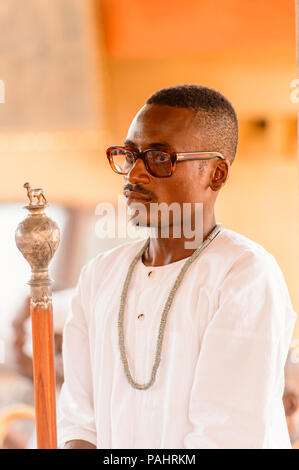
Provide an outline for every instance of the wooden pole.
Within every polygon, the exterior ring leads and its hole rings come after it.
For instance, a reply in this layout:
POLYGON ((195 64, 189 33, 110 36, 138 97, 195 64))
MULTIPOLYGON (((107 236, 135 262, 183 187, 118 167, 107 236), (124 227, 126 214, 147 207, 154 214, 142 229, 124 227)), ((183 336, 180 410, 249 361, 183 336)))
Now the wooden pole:
POLYGON ((32 326, 33 360, 34 392, 35 396, 36 423, 37 445, 38 449, 55 449, 57 445, 56 420, 56 397, 54 354, 53 312, 51 307, 46 309, 30 306, 32 326))
POLYGON ((32 274, 29 284, 31 288, 30 310, 32 327, 33 357, 33 368, 37 445, 38 449, 55 449, 57 445, 56 424, 56 391, 55 380, 54 347, 53 317, 51 280, 48 274, 48 266, 59 244, 60 234, 58 226, 44 212, 47 202, 42 189, 31 189, 29 183, 24 183, 31 204, 24 207, 29 211, 28 216, 18 225, 15 235, 17 246, 31 266, 32 274))

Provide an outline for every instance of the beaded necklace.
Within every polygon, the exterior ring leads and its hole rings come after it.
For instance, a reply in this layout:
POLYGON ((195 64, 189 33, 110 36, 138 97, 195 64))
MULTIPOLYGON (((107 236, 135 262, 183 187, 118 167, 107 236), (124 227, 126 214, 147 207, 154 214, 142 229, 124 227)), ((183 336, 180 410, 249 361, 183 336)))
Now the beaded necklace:
POLYGON ((161 360, 161 354, 164 332, 166 326, 167 316, 176 293, 188 268, 193 262, 212 241, 219 233, 221 229, 221 224, 216 224, 215 228, 199 248, 196 249, 193 253, 186 261, 180 271, 174 283, 164 307, 160 324, 158 337, 157 341, 155 361, 152 370, 151 377, 148 383, 144 384, 139 384, 134 381, 130 372, 125 349, 124 338, 123 321, 125 304, 130 280, 132 276, 135 266, 148 246, 150 241, 150 236, 146 241, 144 245, 134 258, 130 265, 123 287, 120 306, 118 322, 119 342, 120 352, 125 374, 131 386, 136 389, 141 390, 145 390, 152 386, 155 380, 157 371, 161 360))

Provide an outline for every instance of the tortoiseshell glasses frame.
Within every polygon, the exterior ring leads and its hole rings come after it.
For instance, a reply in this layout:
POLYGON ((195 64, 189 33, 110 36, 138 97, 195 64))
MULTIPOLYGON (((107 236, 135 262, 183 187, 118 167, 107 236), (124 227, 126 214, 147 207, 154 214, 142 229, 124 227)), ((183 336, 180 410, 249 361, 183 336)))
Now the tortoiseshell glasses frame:
POLYGON ((212 151, 184 152, 173 152, 156 149, 148 149, 142 152, 140 152, 133 148, 128 146, 111 146, 105 150, 110 165, 113 171, 121 175, 127 175, 131 170, 138 158, 142 159, 147 170, 153 177, 170 177, 174 172, 177 163, 185 161, 196 160, 208 160, 216 158, 225 159, 221 153, 212 151))

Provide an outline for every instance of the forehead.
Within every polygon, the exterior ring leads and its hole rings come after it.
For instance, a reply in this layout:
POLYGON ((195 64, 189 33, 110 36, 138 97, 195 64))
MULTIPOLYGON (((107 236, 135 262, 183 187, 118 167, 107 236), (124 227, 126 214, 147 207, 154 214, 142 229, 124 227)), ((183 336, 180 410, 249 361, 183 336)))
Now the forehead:
POLYGON ((189 144, 195 144, 200 138, 200 130, 193 123, 195 112, 189 109, 157 105, 145 105, 137 114, 133 120, 129 129, 126 140, 129 140, 139 147, 146 146, 152 143, 166 143, 177 151, 189 144))

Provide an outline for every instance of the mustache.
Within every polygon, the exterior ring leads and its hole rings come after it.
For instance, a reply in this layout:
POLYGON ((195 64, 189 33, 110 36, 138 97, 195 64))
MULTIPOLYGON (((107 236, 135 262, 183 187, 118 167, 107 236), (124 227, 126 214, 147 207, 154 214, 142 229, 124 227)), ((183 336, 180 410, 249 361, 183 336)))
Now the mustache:
POLYGON ((123 189, 123 194, 126 195, 125 192, 129 190, 130 191, 135 191, 140 193, 150 198, 154 201, 158 200, 157 199, 157 197, 153 192, 145 190, 143 187, 138 184, 133 184, 129 183, 125 185, 123 189))

